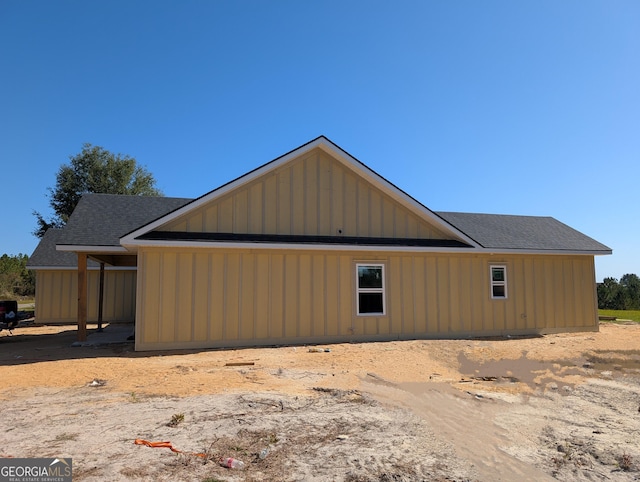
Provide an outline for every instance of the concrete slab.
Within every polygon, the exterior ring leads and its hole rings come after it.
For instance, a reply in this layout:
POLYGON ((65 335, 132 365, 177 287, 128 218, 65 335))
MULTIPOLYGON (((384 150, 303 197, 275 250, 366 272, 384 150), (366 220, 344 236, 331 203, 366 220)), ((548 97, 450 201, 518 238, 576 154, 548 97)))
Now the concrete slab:
POLYGON ((95 331, 87 336, 87 340, 83 342, 77 341, 71 344, 75 347, 94 346, 114 344, 130 343, 134 343, 133 339, 129 340, 128 338, 134 334, 134 323, 113 323, 103 325, 103 331, 99 332, 95 331))

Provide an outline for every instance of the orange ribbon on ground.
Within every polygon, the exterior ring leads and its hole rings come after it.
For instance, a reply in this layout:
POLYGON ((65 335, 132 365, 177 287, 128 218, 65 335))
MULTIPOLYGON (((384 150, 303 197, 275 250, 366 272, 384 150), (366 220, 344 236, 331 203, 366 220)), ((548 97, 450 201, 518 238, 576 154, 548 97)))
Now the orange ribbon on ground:
POLYGON ((175 448, 169 441, 163 442, 151 442, 146 440, 140 439, 135 439, 134 444, 139 445, 144 445, 153 448, 169 448, 172 452, 185 454, 190 455, 199 456, 197 457, 207 458, 207 454, 202 453, 186 452, 180 450, 175 448))

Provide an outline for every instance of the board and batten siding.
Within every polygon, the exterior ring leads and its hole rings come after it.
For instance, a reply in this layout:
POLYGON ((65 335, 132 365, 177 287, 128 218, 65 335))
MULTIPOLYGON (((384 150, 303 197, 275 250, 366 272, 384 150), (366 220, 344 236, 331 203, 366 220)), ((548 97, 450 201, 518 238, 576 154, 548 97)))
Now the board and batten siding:
POLYGON ((350 236, 425 239, 447 239, 446 235, 354 173, 320 149, 315 149, 304 157, 297 159, 206 205, 160 228, 162 230, 181 232, 205 232, 295 235, 350 236))
MULTIPOLYGON (((36 270, 36 279, 35 319, 39 323, 77 323, 77 290, 78 274, 76 270, 36 270)), ((136 280, 136 270, 110 270, 106 269, 104 279, 103 322, 111 322, 120 321, 133 322, 135 314, 136 280)), ((98 316, 99 288, 99 270, 88 270, 88 296, 87 317, 89 322, 97 322, 98 316)))
POLYGON ((508 256, 392 253, 383 255, 370 253, 303 251, 175 249, 141 248, 138 254, 139 271, 138 286, 142 303, 137 306, 136 350, 246 346, 282 344, 477 336, 598 330, 594 280, 594 262, 592 256, 508 256), (356 316, 356 263, 381 263, 385 264, 385 316, 356 316), (507 266, 508 299, 491 300, 489 268, 493 264, 507 266))

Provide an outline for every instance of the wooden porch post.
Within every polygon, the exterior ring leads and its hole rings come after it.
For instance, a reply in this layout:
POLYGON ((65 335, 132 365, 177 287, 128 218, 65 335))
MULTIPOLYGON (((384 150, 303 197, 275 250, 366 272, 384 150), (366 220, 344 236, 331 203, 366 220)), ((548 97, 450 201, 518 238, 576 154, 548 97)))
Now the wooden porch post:
POLYGON ((87 321, 87 257, 86 253, 77 253, 78 263, 78 288, 77 313, 78 335, 78 341, 86 341, 87 335, 86 323, 87 321))
POLYGON ((103 332, 102 326, 103 316, 104 294, 104 273, 105 263, 101 261, 100 265, 99 288, 99 293, 98 316, 98 323, 97 332, 103 332))

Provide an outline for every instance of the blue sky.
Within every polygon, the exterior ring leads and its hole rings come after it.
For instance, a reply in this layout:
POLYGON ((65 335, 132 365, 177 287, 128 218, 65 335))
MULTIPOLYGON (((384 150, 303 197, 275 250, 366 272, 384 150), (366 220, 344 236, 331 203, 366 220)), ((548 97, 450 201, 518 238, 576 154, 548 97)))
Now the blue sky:
POLYGON ((625 1, 365 1, 33 1, 4 0, 0 2, 0 162, 3 174, 3 234, 0 240, 0 254, 31 253, 36 246, 34 210, 51 216, 47 188, 55 186, 55 172, 87 142, 133 157, 155 175, 157 185, 167 196, 196 197, 322 134, 433 210, 552 216, 613 248, 614 255, 596 258, 597 278, 640 272, 640 1, 625 1))

